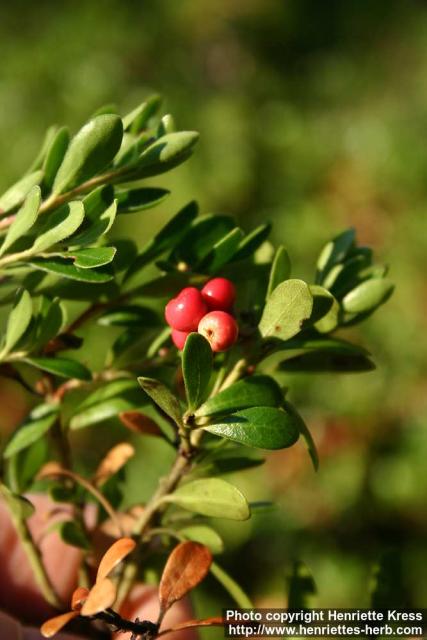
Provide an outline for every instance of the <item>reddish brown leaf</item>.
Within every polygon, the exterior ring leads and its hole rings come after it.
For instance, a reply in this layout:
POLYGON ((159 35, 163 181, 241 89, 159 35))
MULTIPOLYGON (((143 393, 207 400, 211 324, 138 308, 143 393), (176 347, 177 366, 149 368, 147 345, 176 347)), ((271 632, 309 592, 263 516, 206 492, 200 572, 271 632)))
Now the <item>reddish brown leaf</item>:
MULTIPOLYGON (((119 523, 123 533, 126 536, 130 536, 134 528, 135 524, 144 510, 144 506, 136 505, 126 512, 116 514, 116 519, 119 523)), ((117 533, 117 523, 111 519, 106 519, 100 526, 100 530, 107 535, 113 538, 121 537, 117 533)))
POLYGON ((181 623, 171 628, 165 630, 159 633, 157 637, 160 637, 175 631, 178 631, 186 629, 201 627, 218 626, 224 626, 224 619, 220 617, 212 617, 207 619, 199 620, 192 620, 181 623))
POLYGON ((101 560, 98 568, 96 582, 101 581, 128 555, 133 551, 136 545, 135 541, 130 538, 120 538, 107 550, 101 560))
POLYGON ((63 469, 59 463, 54 461, 52 461, 45 464, 40 470, 37 475, 37 479, 42 479, 49 476, 56 475, 61 475, 63 469))
POLYGON ((119 417, 123 425, 129 429, 140 434, 163 437, 163 434, 156 422, 149 417, 137 411, 126 411, 119 414, 119 417))
POLYGON ((71 602, 71 607, 73 611, 79 610, 86 599, 89 593, 88 589, 84 587, 79 587, 73 592, 71 602))
POLYGON ((111 449, 100 463, 95 475, 95 483, 100 484, 104 483, 109 478, 120 470, 135 453, 134 447, 128 443, 120 443, 111 449))
POLYGON ((108 578, 104 578, 104 579, 97 581, 90 591, 88 596, 83 605, 79 613, 84 616, 91 616, 101 612, 113 605, 115 601, 117 589, 113 582, 108 578))
POLYGON ((40 632, 44 637, 49 638, 53 636, 65 626, 69 622, 73 619, 79 616, 79 611, 71 611, 50 619, 45 622, 41 627, 40 632))
POLYGON ((204 579, 209 570, 212 560, 212 555, 209 549, 202 544, 191 541, 181 543, 173 550, 168 559, 160 582, 159 591, 159 596, 162 615, 168 610, 174 602, 181 599, 204 579))

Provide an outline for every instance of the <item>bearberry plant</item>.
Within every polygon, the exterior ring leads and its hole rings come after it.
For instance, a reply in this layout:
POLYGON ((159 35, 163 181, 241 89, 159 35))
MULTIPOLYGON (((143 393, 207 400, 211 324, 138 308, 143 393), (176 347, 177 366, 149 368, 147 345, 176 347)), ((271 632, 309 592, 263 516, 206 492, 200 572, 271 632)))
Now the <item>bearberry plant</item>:
MULTIPOLYGON (((272 450, 293 446, 301 436, 316 468, 318 463, 315 444, 297 408, 289 402, 287 388, 294 372, 365 372, 374 366, 367 350, 343 339, 344 330, 368 318, 393 291, 384 266, 375 265, 370 248, 358 245, 352 228, 338 235, 322 249, 311 283, 294 276, 286 247, 269 243, 269 223, 246 232, 227 215, 200 214, 196 202, 190 202, 140 248, 132 238, 112 241, 111 232, 117 217, 143 216, 170 195, 151 180, 189 159, 199 136, 193 131, 176 131, 172 116, 156 117, 161 101, 155 96, 122 118, 108 109, 99 111, 71 138, 67 127, 49 129, 39 154, 28 172, 0 197, 0 299, 8 313, 0 348, 1 377, 13 379, 32 395, 32 409, 7 442, 1 444, 1 491, 46 601, 61 612, 67 609, 54 589, 27 523, 34 507, 24 494, 46 490, 61 509, 66 502, 63 519, 54 525, 66 543, 82 548, 81 585, 76 584, 70 610, 44 624, 43 633, 49 637, 75 617, 100 621, 112 629, 131 631, 135 638, 154 638, 165 633, 162 622, 165 611, 211 572, 242 606, 249 606, 249 599, 212 558, 224 546, 215 528, 215 519, 247 520, 255 507, 225 476, 233 471, 249 469, 262 461, 249 454, 250 449, 272 450), (129 511, 122 510, 120 490, 127 461, 133 456, 135 436, 160 438, 175 451, 173 464, 148 501, 139 500, 129 511), (159 581, 160 619, 142 622, 122 619, 119 607, 136 581, 140 580, 149 557, 160 550, 167 555, 173 548, 159 581), (122 441, 100 458, 95 473, 82 473, 73 448, 73 432, 113 420, 122 423, 122 441), (94 368, 82 337, 90 323, 114 328, 103 366, 94 368), (95 533, 102 526, 112 543, 94 576, 92 559, 95 533), (84 516, 88 501, 97 505, 97 521, 89 527, 84 516)), ((187 627, 219 623, 214 619, 188 622, 187 627)))

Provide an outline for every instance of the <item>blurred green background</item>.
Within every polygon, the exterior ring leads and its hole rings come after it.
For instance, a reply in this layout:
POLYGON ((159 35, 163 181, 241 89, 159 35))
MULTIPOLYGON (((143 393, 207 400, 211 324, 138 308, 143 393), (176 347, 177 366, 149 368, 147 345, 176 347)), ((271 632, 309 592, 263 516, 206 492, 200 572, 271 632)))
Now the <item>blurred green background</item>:
MULTIPOLYGON (((269 455, 265 467, 236 477, 235 482, 253 499, 273 499, 279 507, 256 515, 248 525, 220 525, 230 549, 224 563, 260 606, 285 604, 285 577, 294 558, 302 559, 312 570, 319 590, 319 604, 326 606, 366 606, 369 602, 369 583, 373 565, 387 547, 400 549, 402 589, 407 603, 427 606, 426 545, 427 433, 425 419, 427 400, 426 280, 427 222, 427 3, 390 0, 191 0, 104 0, 100 2, 16 2, 0 6, 0 189, 6 188, 32 161, 47 126, 66 123, 76 128, 103 103, 116 103, 124 113, 153 91, 166 95, 165 109, 173 112, 181 128, 200 130, 201 140, 195 156, 185 165, 155 183, 173 189, 173 195, 159 210, 120 222, 115 235, 137 237, 141 244, 186 201, 197 197, 203 211, 234 213, 246 229, 266 220, 274 222, 273 240, 289 247, 296 275, 312 278, 316 256, 326 240, 348 226, 355 225, 361 242, 373 245, 379 259, 390 263, 397 290, 388 304, 350 336, 371 349, 379 370, 364 375, 294 377, 291 394, 313 432, 321 454, 321 470, 315 475, 302 445, 269 455)), ((210 581, 197 596, 198 613, 213 614, 227 599, 210 581)), ((0 417, 8 425, 20 407, 16 388, 8 389, 0 417)), ((141 459, 130 468, 130 484, 135 487, 140 480, 141 459)), ((142 490, 150 491, 158 471, 152 462, 142 490)))

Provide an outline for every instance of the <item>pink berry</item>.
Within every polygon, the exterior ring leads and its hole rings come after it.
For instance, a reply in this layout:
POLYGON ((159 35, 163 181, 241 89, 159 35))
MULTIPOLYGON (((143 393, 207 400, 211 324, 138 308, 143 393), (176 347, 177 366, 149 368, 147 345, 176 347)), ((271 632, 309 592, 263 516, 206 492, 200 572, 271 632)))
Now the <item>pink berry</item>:
POLYGON ((198 326, 198 332, 208 340, 214 352, 220 352, 228 350, 236 341, 238 336, 238 326, 233 316, 226 312, 219 310, 207 313, 201 320, 198 326))
POLYGON ((235 300, 236 292, 234 284, 226 278, 219 277, 211 280, 206 283, 201 292, 204 300, 208 306, 209 310, 218 310, 227 311, 231 310, 235 300))
POLYGON ((207 307, 199 290, 194 287, 186 287, 174 298, 168 302, 165 308, 165 314, 166 322, 174 329, 183 332, 197 331, 198 324, 207 311, 207 307))
POLYGON ((171 333, 171 337, 173 342, 178 349, 181 350, 183 349, 187 338, 190 332, 180 331, 173 329, 171 333))

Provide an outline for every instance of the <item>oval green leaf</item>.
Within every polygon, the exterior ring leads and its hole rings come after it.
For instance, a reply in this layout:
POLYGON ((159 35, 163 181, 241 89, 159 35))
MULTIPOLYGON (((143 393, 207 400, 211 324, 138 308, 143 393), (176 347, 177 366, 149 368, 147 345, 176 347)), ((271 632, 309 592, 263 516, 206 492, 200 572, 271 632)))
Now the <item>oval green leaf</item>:
POLYGON ((41 191, 39 186, 34 186, 30 191, 23 205, 16 215, 16 216, 9 228, 4 241, 0 249, 0 257, 16 241, 27 233, 28 230, 33 226, 36 221, 41 199, 41 191))
POLYGON ((164 498, 164 502, 172 502, 187 510, 206 516, 231 519, 236 520, 247 520, 250 516, 250 512, 248 504, 245 497, 236 487, 221 479, 217 478, 204 478, 206 479, 195 480, 179 487, 173 494, 169 495, 164 498))
POLYGON ((213 363, 213 353, 208 341, 201 335, 197 333, 191 333, 187 338, 182 355, 182 367, 188 406, 189 411, 194 411, 203 401, 206 397, 211 376, 213 363))
POLYGON ((32 444, 44 435, 52 427, 56 420, 58 415, 57 411, 50 409, 48 413, 45 413, 40 416, 36 413, 32 412, 29 417, 14 433, 8 443, 3 454, 5 458, 9 458, 32 444))
POLYGON ((210 416, 219 415, 251 407, 260 406, 268 406, 277 407, 282 403, 283 397, 283 393, 278 385, 270 376, 262 375, 255 375, 243 379, 235 383, 209 399, 196 411, 196 416, 210 416))
POLYGON ((348 313, 355 314, 366 312, 374 309, 385 302, 389 298, 393 291, 394 285, 390 280, 383 278, 374 278, 364 282, 348 293, 344 298, 342 302, 343 309, 348 313))
POLYGON ((92 379, 92 374, 84 365, 72 359, 59 357, 33 357, 31 358, 25 358, 23 361, 30 365, 54 375, 70 379, 75 379, 88 381, 92 379))
POLYGON ((259 326, 262 337, 274 337, 286 340, 297 334, 301 329, 303 322, 311 317, 313 305, 313 299, 307 284, 301 280, 295 279, 291 279, 283 282, 275 288, 267 302, 264 309, 259 326))

